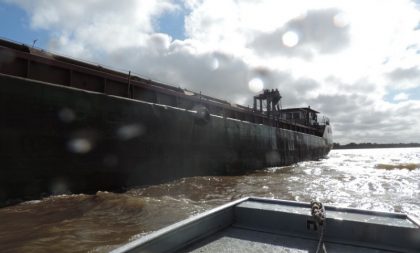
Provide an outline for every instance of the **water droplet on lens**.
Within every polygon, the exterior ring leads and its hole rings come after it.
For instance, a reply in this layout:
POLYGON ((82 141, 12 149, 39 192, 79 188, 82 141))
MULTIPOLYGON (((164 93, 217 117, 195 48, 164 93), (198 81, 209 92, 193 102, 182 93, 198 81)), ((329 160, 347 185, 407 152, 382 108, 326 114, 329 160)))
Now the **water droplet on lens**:
POLYGON ((263 81, 259 78, 254 78, 250 80, 248 84, 249 88, 252 92, 257 93, 263 90, 264 86, 264 85, 263 81))
POLYGON ((126 125, 121 127, 117 130, 117 134, 120 139, 124 140, 128 140, 139 136, 143 134, 144 132, 144 127, 138 124, 129 124, 131 125, 126 125))
POLYGON ((59 111, 59 115, 58 115, 61 121, 66 122, 64 123, 69 123, 73 121, 76 117, 74 111, 68 108, 63 108, 63 109, 59 111))
POLYGON ((67 194, 70 193, 66 182, 64 180, 60 179, 55 179, 51 184, 50 186, 50 190, 53 195, 67 194))
POLYGON ((211 63, 211 69, 213 70, 217 70, 219 68, 220 64, 218 60, 219 59, 214 58, 211 63))
POLYGON ((296 46, 299 42, 299 35, 295 32, 291 31, 287 31, 289 32, 284 33, 282 37, 282 41, 285 46, 288 47, 292 47, 296 46))
POLYGON ((92 148, 92 143, 88 140, 84 138, 76 138, 74 139, 73 139, 68 142, 68 146, 69 150, 75 153, 79 153, 81 154, 89 152, 92 148))

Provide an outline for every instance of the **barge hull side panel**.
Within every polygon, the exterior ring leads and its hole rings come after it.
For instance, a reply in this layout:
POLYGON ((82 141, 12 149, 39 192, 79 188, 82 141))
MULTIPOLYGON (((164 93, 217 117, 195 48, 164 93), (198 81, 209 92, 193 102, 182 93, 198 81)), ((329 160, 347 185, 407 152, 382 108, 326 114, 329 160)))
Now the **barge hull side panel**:
POLYGON ((209 120, 204 122, 199 120, 195 112, 182 109, 127 99, 66 87, 58 86, 22 78, 0 75, 0 114, 2 118, 0 126, 0 158, 2 162, 0 173, 0 202, 5 203, 9 198, 34 199, 46 194, 93 192, 100 190, 114 190, 126 187, 159 183, 178 178, 192 176, 238 174, 247 170, 285 165, 304 160, 321 158, 329 152, 329 147, 323 138, 283 129, 211 115, 209 120))

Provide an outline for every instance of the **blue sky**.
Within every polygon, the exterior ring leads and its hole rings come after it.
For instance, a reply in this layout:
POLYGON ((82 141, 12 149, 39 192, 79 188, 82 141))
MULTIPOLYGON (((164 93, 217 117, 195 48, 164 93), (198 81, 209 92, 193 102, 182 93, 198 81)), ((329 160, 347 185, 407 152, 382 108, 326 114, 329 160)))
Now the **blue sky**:
MULTIPOLYGON (((390 103, 397 103, 399 102, 394 99, 400 92, 401 91, 394 89, 389 89, 388 92, 384 98, 384 100, 390 103)), ((416 88, 409 89, 404 92, 408 95, 409 100, 410 99, 415 100, 420 100, 420 87, 416 87, 416 88)))
POLYGON ((0 3, 0 14, 1 18, 0 27, 0 33, 1 37, 12 40, 22 43, 32 45, 33 40, 37 39, 36 46, 43 48, 45 48, 47 44, 48 38, 48 31, 39 29, 31 29, 30 24, 30 19, 27 14, 23 9, 16 6, 12 4, 0 3))
POLYGON ((157 27, 157 31, 159 32, 168 34, 174 39, 184 40, 186 38, 185 34, 184 25, 184 18, 187 14, 185 9, 183 9, 174 12, 166 13, 166 15, 161 16, 158 18, 157 27))
POLYGON ((252 98, 257 91, 253 84, 258 80, 259 88, 278 88, 283 96, 282 106, 289 107, 310 105, 331 118, 335 140, 342 143, 355 142, 420 142, 420 48, 420 16, 419 1, 403 0, 382 1, 379 9, 376 0, 354 1, 296 0, 292 2, 264 0, 259 1, 211 0, 128 0, 121 2, 110 0, 64 0, 46 1, 0 0, 0 37, 31 45, 36 38, 36 46, 53 52, 134 73, 167 83, 197 91, 243 105, 252 104, 252 98))

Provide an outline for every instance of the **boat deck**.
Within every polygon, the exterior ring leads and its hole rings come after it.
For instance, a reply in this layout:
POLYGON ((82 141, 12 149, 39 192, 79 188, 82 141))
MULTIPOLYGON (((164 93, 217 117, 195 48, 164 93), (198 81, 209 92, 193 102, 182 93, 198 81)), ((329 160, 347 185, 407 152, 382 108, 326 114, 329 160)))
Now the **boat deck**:
POLYGON ((418 222, 405 214, 370 211, 357 209, 325 206, 326 214, 326 223, 318 226, 311 215, 309 203, 257 198, 246 198, 225 205, 167 227, 123 246, 114 252, 207 252, 315 252, 323 230, 323 240, 327 252, 420 252, 420 226, 418 222))
MULTIPOLYGON (((275 234, 232 227, 226 229, 211 236, 184 249, 179 251, 183 253, 189 252, 194 253, 212 253, 217 252, 221 253, 234 252, 258 252, 275 253, 282 252, 305 253, 314 252, 317 247, 318 241, 309 239, 275 234)), ((375 253, 384 252, 393 252, 389 251, 340 244, 334 243, 324 243, 328 253, 329 252, 351 253, 356 252, 375 253)))

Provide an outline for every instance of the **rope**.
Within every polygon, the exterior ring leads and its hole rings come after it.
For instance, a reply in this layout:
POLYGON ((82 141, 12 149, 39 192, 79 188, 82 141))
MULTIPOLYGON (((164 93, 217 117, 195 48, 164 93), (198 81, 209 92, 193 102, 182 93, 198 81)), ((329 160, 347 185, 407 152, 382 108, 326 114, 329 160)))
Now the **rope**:
POLYGON ((318 227, 322 226, 316 252, 317 253, 321 252, 321 246, 324 253, 327 253, 324 242, 323 241, 324 234, 326 227, 326 218, 325 209, 322 203, 317 201, 311 201, 311 214, 315 221, 318 227))

